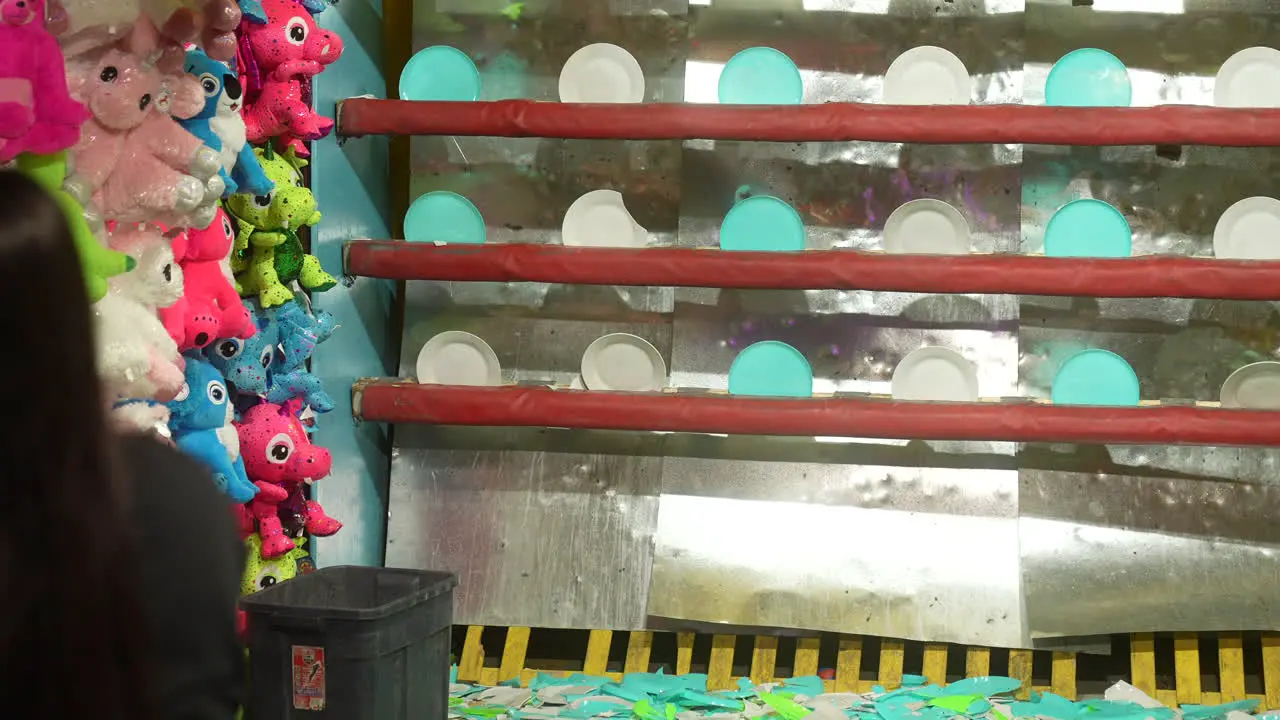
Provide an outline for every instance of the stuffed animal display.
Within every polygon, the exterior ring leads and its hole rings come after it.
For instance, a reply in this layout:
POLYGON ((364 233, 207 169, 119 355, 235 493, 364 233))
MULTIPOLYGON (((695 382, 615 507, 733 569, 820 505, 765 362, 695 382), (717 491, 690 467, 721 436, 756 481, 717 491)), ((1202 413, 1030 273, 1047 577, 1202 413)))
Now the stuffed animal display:
POLYGON ((0 0, 0 165, 11 165, 43 187, 60 207, 77 249, 95 322, 95 350, 111 423, 120 429, 161 435, 206 466, 234 508, 250 552, 253 585, 286 580, 309 560, 301 534, 332 535, 342 527, 308 496, 311 483, 330 473, 329 452, 311 442, 305 420, 336 406, 309 364, 316 347, 338 329, 331 314, 312 310, 307 293, 325 291, 338 283, 308 250, 308 229, 322 217, 305 180, 309 142, 329 134, 335 123, 311 109, 310 82, 342 55, 343 40, 316 22, 331 0, 0 0))

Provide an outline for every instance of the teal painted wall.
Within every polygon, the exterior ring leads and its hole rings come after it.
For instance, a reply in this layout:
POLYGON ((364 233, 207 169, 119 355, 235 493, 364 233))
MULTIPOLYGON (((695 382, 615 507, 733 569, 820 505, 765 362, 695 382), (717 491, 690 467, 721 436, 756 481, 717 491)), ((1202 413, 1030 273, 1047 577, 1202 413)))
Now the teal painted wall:
MULTIPOLYGON (((353 423, 349 387, 361 377, 393 375, 398 361, 393 355, 398 328, 390 328, 395 292, 394 283, 360 277, 312 298, 316 307, 334 313, 341 327, 331 340, 317 347, 312 365, 338 406, 319 419, 315 441, 330 450, 334 458, 332 475, 314 485, 315 497, 330 515, 346 523, 344 529, 335 537, 316 539, 313 549, 318 565, 382 565, 385 547, 390 445, 387 426, 353 423)), ((342 245, 350 238, 390 238, 388 146, 387 138, 361 138, 340 145, 333 136, 313 144, 312 185, 323 218, 312 234, 313 251, 326 269, 337 276, 342 270, 342 245)), ((339 34, 346 45, 341 59, 315 79, 313 91, 316 110, 333 118, 337 100, 360 95, 385 96, 386 83, 383 75, 382 0, 342 0, 320 15, 320 25, 339 34)))

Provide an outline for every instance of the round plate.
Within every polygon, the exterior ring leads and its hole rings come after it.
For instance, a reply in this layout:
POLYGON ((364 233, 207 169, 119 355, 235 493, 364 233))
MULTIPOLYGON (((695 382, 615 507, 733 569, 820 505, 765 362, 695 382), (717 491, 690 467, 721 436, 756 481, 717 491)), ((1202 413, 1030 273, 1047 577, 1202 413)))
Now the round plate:
POLYGON ((924 347, 911 352, 899 362, 892 376, 891 389, 894 399, 908 401, 936 401, 973 402, 979 399, 977 368, 961 354, 950 349, 941 347, 924 347))
POLYGON ((645 81, 642 68, 634 56, 622 47, 607 43, 597 43, 580 48, 565 63, 559 77, 559 95, 562 103, 643 103, 645 92, 645 81))
POLYGON ((964 64, 957 56, 946 49, 934 46, 920 46, 911 49, 900 55, 891 63, 884 77, 883 103, 895 105, 965 105, 969 103, 972 90, 971 78, 964 64))
POLYGON ((1264 260, 1280 259, 1280 200, 1263 196, 1255 196, 1235 202, 1219 219, 1215 227, 1213 243, 1215 257, 1223 259, 1264 260))
POLYGON ((614 333, 598 338, 590 344, 582 356, 581 371, 584 384, 589 390, 638 392, 653 392, 661 390, 666 384, 666 365, 659 352, 652 344, 637 336, 624 333, 614 333))
POLYGON ((417 381, 422 384, 435 384, 465 386, 497 386, 502 384, 500 363, 492 348, 480 337, 464 331, 446 331, 431 338, 420 350, 416 365, 417 381))
POLYGON ((409 241, 463 244, 483 244, 486 239, 486 229, 483 217, 475 205, 465 197, 449 191, 437 191, 423 194, 413 202, 404 219, 404 238, 409 241))
POLYGON ((1250 364, 1238 369, 1229 376, 1221 388, 1220 400, 1223 407, 1228 408, 1263 410, 1280 410, 1280 362, 1272 361, 1264 361, 1250 364))
POLYGON ((1215 105, 1222 107, 1249 108, 1280 108, 1280 50, 1268 47, 1250 47, 1233 54, 1220 68, 1215 79, 1214 96, 1215 105))
POLYGON ((895 209, 886 220, 883 233, 883 247, 886 252, 897 254, 932 254, 936 255, 967 254, 971 249, 969 228, 964 218, 956 208, 942 201, 934 199, 918 199, 907 202, 895 209))
POLYGON ((1044 253, 1053 257, 1130 257, 1132 252, 1132 232, 1128 221, 1120 211, 1107 203, 1093 199, 1079 199, 1066 204, 1053 215, 1046 226, 1044 240, 1044 253))
POLYGON ((1095 48, 1081 48, 1066 54, 1051 69, 1046 80, 1045 101, 1047 105, 1085 107, 1128 107, 1132 102, 1132 87, 1126 66, 1111 53, 1095 48))
POLYGON ((773 105, 793 105, 802 103, 804 90, 802 77, 796 65, 787 55, 775 49, 767 47, 753 47, 740 52, 728 61, 722 70, 718 83, 718 97, 721 104, 773 105))
POLYGON ((1055 404, 1103 406, 1137 406, 1140 401, 1140 385, 1137 375, 1126 361, 1116 354, 1100 349, 1090 349, 1078 353, 1066 360, 1055 375, 1052 385, 1052 400, 1055 404))
POLYGON ((808 360, 797 350, 788 344, 776 341, 764 341, 749 346, 736 357, 729 371, 729 393, 736 395, 787 397, 811 397, 813 390, 813 375, 808 360))
POLYGON ((468 55, 454 47, 441 45, 426 48, 416 53, 403 67, 399 83, 401 100, 430 101, 477 101, 481 93, 480 73, 468 55))
POLYGON ((648 231, 636 223, 625 206, 623 196, 615 190, 596 190, 587 193, 575 200, 567 210, 562 226, 562 244, 566 246, 587 247, 645 247, 648 239, 648 231))
POLYGON ((781 200, 772 196, 758 195, 742 200, 735 204, 725 216, 720 229, 720 247, 724 250, 759 251, 800 251, 805 249, 806 235, 803 221, 795 209, 781 200))

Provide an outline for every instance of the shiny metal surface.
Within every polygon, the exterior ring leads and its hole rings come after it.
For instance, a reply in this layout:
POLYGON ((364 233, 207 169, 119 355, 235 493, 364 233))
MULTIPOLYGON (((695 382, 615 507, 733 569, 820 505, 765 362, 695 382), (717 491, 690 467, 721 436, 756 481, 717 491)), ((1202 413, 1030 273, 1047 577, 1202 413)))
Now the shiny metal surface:
MULTIPOLYGON (((656 616, 687 621, 827 630, 988 645, 1030 645, 1033 640, 1144 630, 1203 630, 1278 627, 1269 593, 1280 571, 1271 523, 1280 453, 1270 449, 1043 446, 627 434, 530 429, 401 427, 393 460, 388 564, 460 570, 459 622, 634 630, 656 616)), ((1211 254, 1213 225, 1230 203, 1280 187, 1280 152, 1260 149, 935 146, 860 143, 602 142, 476 138, 415 138, 413 193, 449 189, 471 198, 487 219, 490 242, 559 242, 559 225, 571 200, 592 189, 617 189, 653 244, 716 247, 720 220, 738 198, 774 194, 798 208, 812 248, 878 249, 885 217, 906 200, 929 196, 953 204, 968 220, 978 252, 1039 252, 1049 216, 1072 198, 1105 199, 1129 217, 1137 253, 1211 254)), ((978 364, 982 395, 1047 397, 1055 368, 1080 347, 1104 347, 1124 355, 1140 376, 1143 398, 1214 400, 1225 376, 1242 364, 1278 356, 1280 321, 1271 303, 939 296, 858 292, 761 292, 409 282, 401 373, 411 376, 419 346, 448 328, 473 331, 495 347, 508 381, 576 383, 582 349, 601 333, 630 332, 650 340, 665 357, 675 386, 724 390, 733 356, 752 342, 769 339, 793 343, 813 364, 818 392, 885 392, 896 361, 920 345, 950 346, 978 364)), ((806 81, 806 102, 879 100, 884 70, 896 55, 918 44, 942 45, 960 56, 974 77, 973 103, 1043 103, 1043 81, 1052 63, 1075 46, 1110 49, 1132 69, 1135 104, 1210 103, 1216 68, 1234 51, 1280 37, 1280 0, 1094 0, 1091 8, 1048 0, 533 0, 514 19, 503 15, 505 0, 415 0, 415 45, 451 44, 471 54, 484 76, 485 98, 556 99, 559 67, 587 42, 618 42, 641 61, 651 101, 714 101, 720 65, 746 46, 771 44, 795 58, 806 81)))

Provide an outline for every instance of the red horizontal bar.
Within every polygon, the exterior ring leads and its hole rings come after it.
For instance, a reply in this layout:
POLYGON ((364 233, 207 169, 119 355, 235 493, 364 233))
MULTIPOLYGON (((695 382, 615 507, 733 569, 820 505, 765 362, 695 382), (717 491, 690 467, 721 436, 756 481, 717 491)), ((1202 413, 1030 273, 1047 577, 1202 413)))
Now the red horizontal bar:
POLYGON ((1280 300, 1280 262, 1242 261, 1155 255, 1121 259, 1057 258, 1008 254, 917 256, 839 250, 790 253, 724 251, 713 249, 665 248, 593 248, 527 244, 458 245, 362 240, 347 244, 346 271, 355 275, 400 280, 535 282, 590 285, 865 290, 902 292, 1005 294, 1133 298, 1168 297, 1249 300, 1280 300))
POLYGON ((515 100, 492 102, 423 102, 353 98, 342 102, 338 116, 339 133, 344 136, 383 135, 428 135, 660 140, 699 139, 802 142, 807 141, 862 141, 928 143, 1015 143, 1094 146, 1119 145, 1163 145, 1280 146, 1280 109, 1231 109, 1197 106, 1164 106, 1145 108, 1084 108, 1019 105, 913 106, 837 103, 785 106, 739 106, 708 104, 625 104, 591 105, 515 100))
POLYGON ((392 381, 358 382, 353 389, 357 418, 376 422, 511 427, 553 427, 613 430, 902 439, 1174 445, 1259 446, 1280 445, 1280 415, 1270 412, 1174 406, 1112 408, 1023 403, 925 403, 853 398, 776 399, 707 395, 606 393, 519 386, 481 388, 429 385, 392 381))

